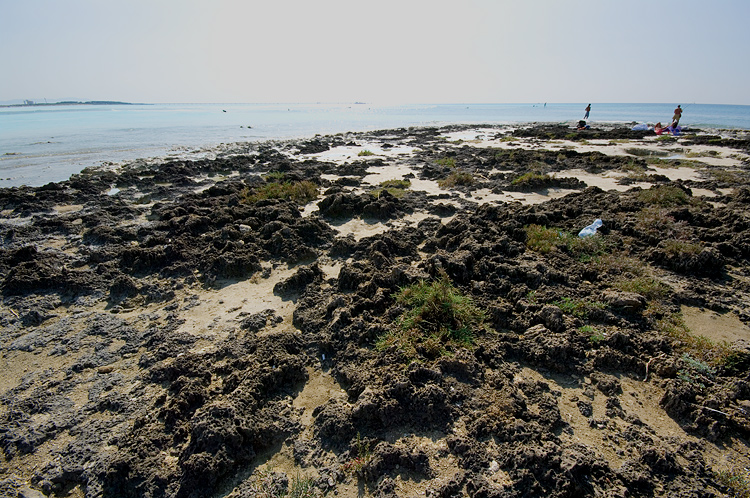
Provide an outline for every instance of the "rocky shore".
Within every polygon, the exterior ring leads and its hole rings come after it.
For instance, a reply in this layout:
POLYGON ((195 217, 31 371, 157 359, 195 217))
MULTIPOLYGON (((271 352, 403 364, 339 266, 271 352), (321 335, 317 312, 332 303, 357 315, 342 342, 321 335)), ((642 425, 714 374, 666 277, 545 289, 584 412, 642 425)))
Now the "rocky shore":
POLYGON ((87 170, 62 183, 0 190, 0 497, 253 497, 257 496, 490 497, 697 497, 748 496, 750 455, 750 137, 744 132, 694 130, 676 139, 615 126, 579 131, 555 124, 522 127, 464 126, 401 129, 314 137, 306 140, 237 145, 202 160, 137 161, 117 168, 87 170), (577 232, 599 218, 603 223, 595 236, 580 238, 577 232))

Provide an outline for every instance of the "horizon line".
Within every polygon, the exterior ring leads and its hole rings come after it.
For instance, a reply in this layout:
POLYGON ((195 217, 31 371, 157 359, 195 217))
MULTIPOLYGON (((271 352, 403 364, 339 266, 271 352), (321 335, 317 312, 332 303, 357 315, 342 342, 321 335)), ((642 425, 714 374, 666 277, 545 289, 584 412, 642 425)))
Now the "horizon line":
POLYGON ((374 105, 378 106, 423 105, 523 105, 540 106, 549 105, 584 105, 588 103, 592 105, 679 105, 713 105, 746 106, 750 104, 740 104, 689 102, 683 103, 675 101, 669 102, 598 102, 594 101, 576 102, 553 102, 549 101, 525 102, 409 102, 365 101, 245 101, 206 102, 190 101, 171 102, 163 101, 145 101, 135 102, 107 99, 91 99, 85 100, 63 99, 50 101, 46 98, 44 102, 31 99, 11 99, 0 102, 2 106, 38 106, 66 104, 77 105, 374 105), (34 104, 25 104, 30 101, 34 104))

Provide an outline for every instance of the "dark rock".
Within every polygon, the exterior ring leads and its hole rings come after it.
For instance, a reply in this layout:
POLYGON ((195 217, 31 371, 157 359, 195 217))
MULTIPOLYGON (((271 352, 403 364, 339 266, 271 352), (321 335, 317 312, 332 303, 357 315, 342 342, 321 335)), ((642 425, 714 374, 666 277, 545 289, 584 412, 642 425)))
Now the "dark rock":
POLYGON ((284 281, 276 284, 273 290, 275 295, 288 296, 292 294, 301 295, 309 285, 314 282, 322 280, 323 273, 316 263, 308 267, 302 267, 298 269, 296 273, 284 281))

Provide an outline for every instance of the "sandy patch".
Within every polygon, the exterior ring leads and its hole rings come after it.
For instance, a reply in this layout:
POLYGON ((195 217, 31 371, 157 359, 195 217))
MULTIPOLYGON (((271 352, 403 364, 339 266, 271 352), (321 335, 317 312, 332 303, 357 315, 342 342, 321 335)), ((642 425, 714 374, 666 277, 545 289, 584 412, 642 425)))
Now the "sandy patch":
POLYGON ((504 130, 496 128, 477 128, 468 130, 447 133, 443 135, 449 142, 462 141, 467 141, 478 142, 490 140, 490 139, 504 130))
POLYGON ((342 236, 352 235, 357 241, 367 237, 382 233, 389 229, 385 224, 378 221, 373 221, 363 220, 359 218, 354 218, 344 223, 330 225, 342 236))
POLYGON ((415 147, 400 145, 384 148, 382 143, 371 143, 367 142, 359 145, 351 145, 334 147, 327 151, 306 155, 307 157, 314 158, 321 161, 335 162, 339 163, 355 159, 358 160, 367 160, 368 158, 387 157, 394 157, 402 155, 409 155, 413 153, 415 147), (373 153, 369 155, 359 155, 365 151, 373 153))
POLYGON ((309 379, 302 390, 293 401, 292 405, 296 408, 302 410, 300 421, 304 427, 308 429, 312 426, 314 409, 324 404, 330 399, 337 398, 343 400, 347 400, 347 394, 335 380, 332 376, 321 370, 308 368, 309 379))
POLYGON ((339 261, 335 262, 323 262, 320 260, 318 265, 320 269, 324 274, 326 279, 333 278, 337 278, 343 266, 343 263, 339 261))
POLYGON ((367 169, 367 175, 363 178, 362 182, 371 185, 378 185, 384 181, 393 180, 402 180, 405 176, 416 173, 411 167, 403 164, 394 164, 396 165, 380 166, 372 166, 367 169))
MULTIPOLYGON (((303 440, 311 440, 313 436, 313 428, 314 420, 313 413, 316 408, 335 398, 346 400, 348 395, 335 380, 326 372, 318 368, 307 368, 309 377, 304 387, 291 402, 291 406, 300 413, 299 423, 304 427, 296 439, 303 440)), ((293 444, 287 441, 258 456, 258 463, 252 467, 253 470, 260 469, 271 472, 284 472, 290 479, 310 477, 316 475, 316 469, 300 467, 295 461, 293 451, 293 444)), ((330 459, 335 461, 335 456, 331 455, 330 459)), ((247 472, 248 477, 252 472, 247 472)))
MULTIPOLYGON (((582 379, 564 375, 545 374, 526 367, 517 375, 516 380, 529 379, 548 383, 553 392, 559 392, 558 401, 561 417, 570 426, 560 434, 561 439, 567 442, 584 444, 606 459, 613 468, 619 468, 626 460, 638 456, 636 449, 625 436, 625 430, 629 424, 621 417, 607 417, 606 412, 607 396, 593 386, 589 378, 582 379), (578 405, 580 401, 591 402, 592 413, 590 416, 584 416, 578 405)), ((617 396, 624 415, 634 417, 653 430, 655 434, 668 434, 680 441, 693 441, 712 446, 712 453, 718 456, 721 452, 716 446, 688 434, 658 405, 664 393, 662 389, 653 384, 618 375, 618 379, 622 388, 622 393, 617 396)))
POLYGON ((656 156, 666 153, 666 158, 700 162, 711 166, 730 167, 740 166, 742 162, 750 159, 750 155, 739 150, 703 145, 684 145, 678 141, 667 144, 657 141, 655 137, 646 137, 642 140, 585 140, 580 141, 562 140, 543 142, 535 138, 514 138, 482 140, 471 145, 477 147, 492 147, 504 149, 511 149, 516 148, 529 149, 538 148, 542 142, 545 149, 553 150, 562 149, 572 149, 579 153, 599 152, 607 155, 626 156, 636 157, 627 150, 634 148, 645 151, 651 151, 656 156))
POLYGON ((717 195, 714 191, 706 189, 698 188, 691 188, 692 193, 694 197, 716 197, 717 195))
POLYGON ((84 206, 79 204, 75 204, 73 205, 58 205, 53 207, 54 211, 58 214, 65 214, 82 210, 84 206))
POLYGON ((687 167, 665 168, 655 166, 651 166, 655 173, 660 175, 664 175, 672 181, 681 180, 685 181, 689 180, 698 181, 703 181, 703 176, 699 171, 693 168, 687 167))
POLYGON ((342 236, 352 235, 354 239, 358 241, 364 238, 383 233, 391 229, 404 227, 414 225, 427 218, 432 215, 420 212, 405 216, 402 218, 386 223, 378 221, 366 220, 358 218, 354 218, 343 223, 329 225, 342 236))
POLYGON ((549 175, 555 178, 562 178, 573 177, 585 182, 587 186, 600 188, 605 191, 614 190, 620 192, 624 192, 634 187, 649 188, 653 184, 646 182, 638 182, 628 185, 623 185, 618 183, 619 180, 627 175, 625 173, 614 171, 609 171, 603 174, 597 174, 589 173, 584 170, 578 169, 572 169, 559 172, 554 172, 549 175))
POLYGON ((727 313, 721 314, 710 310, 683 305, 681 310, 685 323, 691 332, 695 335, 702 335, 716 342, 721 342, 725 341, 731 343, 738 341, 745 341, 750 343, 750 327, 742 323, 737 316, 731 313, 727 313))
POLYGON ((318 202, 320 202, 320 199, 315 199, 307 204, 301 209, 301 213, 302 217, 308 217, 315 213, 319 212, 318 202))
MULTIPOLYGON (((264 279, 257 276, 243 281, 222 283, 219 288, 202 291, 184 299, 185 311, 181 314, 185 321, 178 329, 183 332, 203 337, 224 338, 236 325, 236 319, 240 313, 254 314, 272 308, 286 323, 290 323, 295 303, 290 300, 286 301, 273 293, 273 287, 294 274, 297 269, 281 266, 270 269, 270 276, 264 279)), ((198 352, 209 346, 199 343, 195 344, 198 352)))

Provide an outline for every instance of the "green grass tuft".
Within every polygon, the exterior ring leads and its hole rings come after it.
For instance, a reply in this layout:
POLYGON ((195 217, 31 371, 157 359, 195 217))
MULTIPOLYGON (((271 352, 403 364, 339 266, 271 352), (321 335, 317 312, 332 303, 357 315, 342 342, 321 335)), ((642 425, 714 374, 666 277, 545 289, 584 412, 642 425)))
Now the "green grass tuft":
POLYGON ((598 233, 592 236, 584 237, 580 237, 572 234, 566 238, 566 246, 570 253, 583 262, 588 262, 595 258, 608 254, 611 250, 609 240, 598 233))
POLYGON ((711 169, 706 172, 717 181, 730 184, 740 184, 745 182, 740 172, 736 171, 727 170, 721 169, 711 169))
POLYGON ((388 180, 380 183, 379 187, 371 191, 371 195, 375 196, 376 198, 380 196, 383 191, 386 191, 393 196, 397 198, 401 198, 406 194, 406 189, 410 188, 411 184, 410 180, 398 180, 394 179, 392 180, 388 180))
POLYGON ((284 182, 273 181, 251 190, 247 187, 241 194, 241 202, 249 204, 268 199, 280 199, 291 200, 301 204, 307 203, 317 198, 318 194, 317 185, 310 181, 292 182, 288 181, 284 182))
POLYGON ((358 156, 369 156, 376 155, 371 151, 366 149, 361 151, 358 154, 358 156))
POLYGON ((363 440, 359 432, 358 431, 356 442, 357 452, 357 456, 352 458, 342 466, 343 473, 361 474, 363 469, 372 458, 372 452, 370 448, 370 443, 363 440))
POLYGON ((536 172, 528 172, 515 178, 511 182, 511 186, 534 186, 545 185, 549 183, 552 179, 549 175, 536 172))
POLYGON ((678 187, 669 185, 661 185, 655 186, 647 190, 644 190, 638 193, 638 200, 647 204, 665 207, 680 206, 691 203, 691 197, 685 191, 678 187))
POLYGON ((286 498, 313 498, 319 496, 319 491, 316 485, 315 480, 311 477, 302 477, 298 474, 290 480, 288 493, 286 494, 286 498))
POLYGON ((453 171, 448 177, 437 182, 440 188, 448 188, 456 186, 471 186, 474 182, 474 178, 472 174, 467 172, 453 171))
POLYGON ((411 184, 410 180, 406 179, 397 180, 396 178, 391 180, 387 180, 380 183, 380 187, 387 188, 391 188, 406 189, 410 188, 411 184))
POLYGON ((456 347, 468 347, 473 344, 475 329, 484 328, 485 315, 474 303, 472 299, 464 295, 454 287, 444 272, 439 280, 430 282, 422 281, 402 289, 395 295, 397 303, 406 308, 398 320, 396 328, 381 338, 377 346, 382 349, 395 345, 410 357, 420 355, 432 358, 444 355, 456 347))
POLYGON ((686 221, 682 220, 678 221, 670 214, 670 210, 666 207, 652 206, 648 206, 635 214, 635 227, 637 231, 645 235, 661 240, 670 239, 689 240, 692 235, 690 227, 686 221))
POLYGON ((684 240, 668 239, 661 242, 658 246, 662 247, 667 255, 680 258, 694 256, 699 254, 703 251, 703 246, 697 243, 684 240))
POLYGON ((283 172, 275 171, 263 175, 263 178, 267 181, 274 181, 272 180, 280 181, 285 179, 287 175, 283 172))
POLYGON ((601 331, 595 327, 590 325, 584 325, 578 329, 578 333, 584 336, 588 337, 590 344, 597 345, 607 339, 607 336, 605 332, 601 331))
POLYGON ((689 158, 712 157, 721 157, 721 152, 714 150, 707 150, 709 151, 688 152, 684 153, 685 157, 689 158))
POLYGON ((525 227, 526 235, 526 246, 530 249, 543 254, 547 254, 561 246, 565 246, 567 236, 558 229, 544 227, 544 226, 533 224, 525 227))
POLYGON ((677 141, 677 138, 670 135, 661 135, 656 138, 656 141, 661 142, 670 142, 677 141))
POLYGON ((661 300, 666 298, 672 291, 671 287, 664 283, 650 276, 645 275, 629 276, 620 278, 615 280, 613 284, 614 288, 624 292, 633 292, 642 295, 648 300, 661 300))
POLYGON ((634 176, 646 175, 646 167, 640 162, 632 158, 628 163, 621 166, 619 170, 630 173, 634 176))
POLYGON ((526 235, 526 245, 529 249, 543 254, 547 254, 555 250, 565 250, 581 261, 585 262, 609 253, 610 249, 610 245, 607 239, 599 234, 587 237, 579 237, 575 234, 555 228, 549 228, 542 226, 533 224, 525 227, 526 235))
POLYGON ((250 490, 253 496, 261 498, 314 498, 321 495, 315 483, 314 477, 302 477, 299 473, 291 478, 287 489, 283 489, 278 482, 274 481, 274 476, 272 470, 258 470, 251 479, 250 484, 250 490))
POLYGON ((583 319, 587 318, 589 314, 592 310, 606 308, 606 304, 601 302, 582 299, 566 297, 551 303, 551 304, 558 307, 564 313, 583 319))
POLYGON ((448 157, 450 158, 443 158, 435 160, 435 163, 439 165, 451 168, 455 168, 457 164, 455 158, 454 158, 448 157))
POLYGON ((750 470, 743 468, 733 467, 718 472, 716 475, 717 482, 729 489, 729 493, 726 495, 735 498, 750 498, 750 470))

